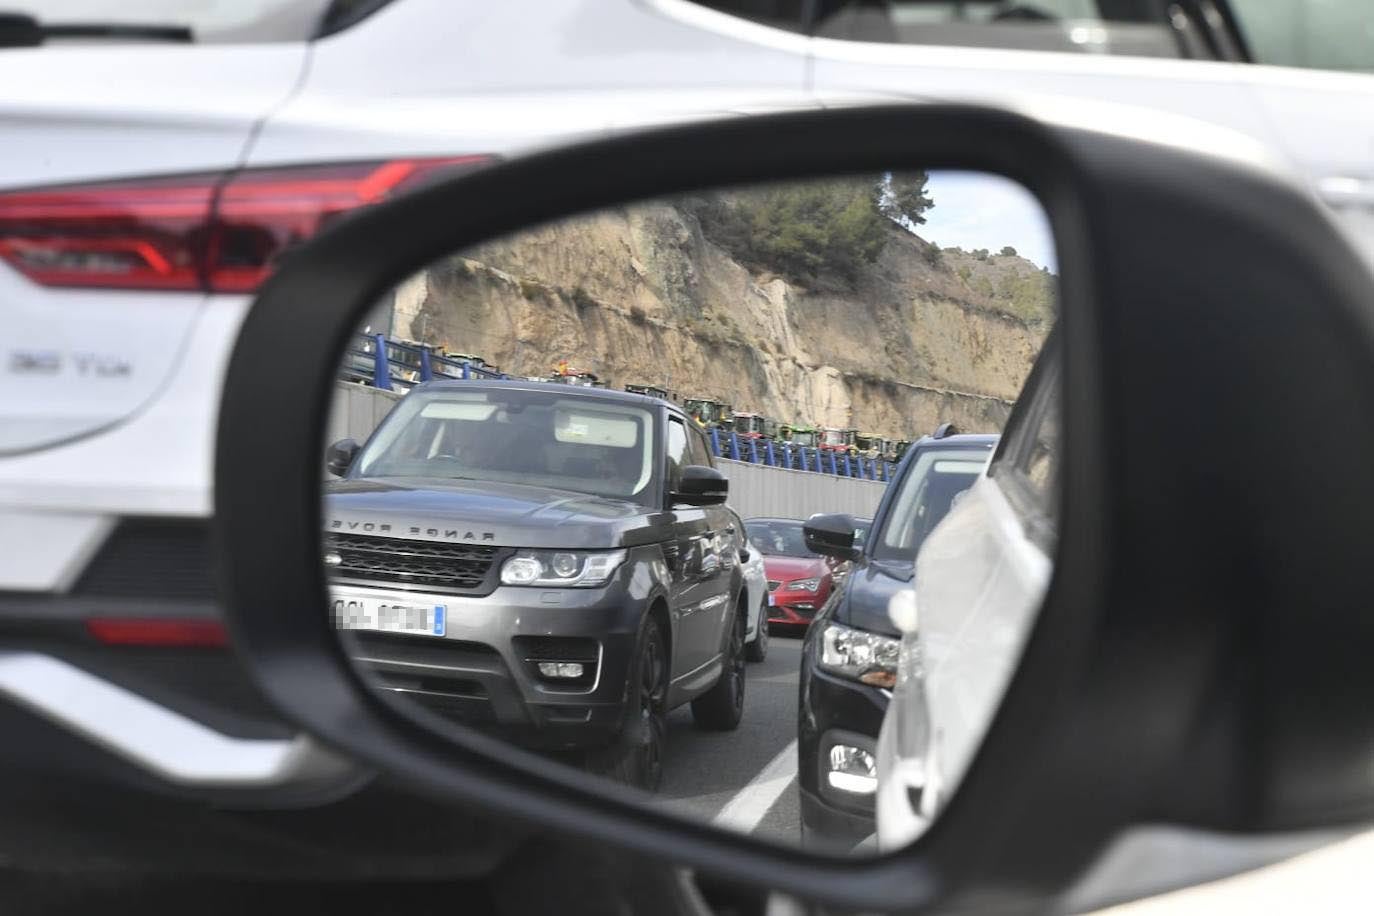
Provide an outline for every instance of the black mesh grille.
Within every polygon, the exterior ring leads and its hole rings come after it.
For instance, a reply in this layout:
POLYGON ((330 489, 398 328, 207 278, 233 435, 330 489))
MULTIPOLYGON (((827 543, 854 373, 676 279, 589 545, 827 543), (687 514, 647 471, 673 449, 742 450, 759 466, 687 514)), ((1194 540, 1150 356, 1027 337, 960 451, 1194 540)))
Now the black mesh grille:
POLYGON ((378 583, 448 592, 479 593, 494 589, 494 567, 501 550, 496 547, 379 537, 353 534, 334 534, 326 537, 326 553, 337 555, 338 561, 330 566, 331 575, 339 581, 378 583))
POLYGON ((516 650, 526 660, 595 662, 598 658, 600 649, 599 642, 594 638, 571 637, 515 636, 512 641, 516 650))
POLYGON ((177 599, 211 599, 215 597, 208 527, 204 522, 131 519, 120 522, 85 569, 73 590, 76 595, 122 598, 177 599))

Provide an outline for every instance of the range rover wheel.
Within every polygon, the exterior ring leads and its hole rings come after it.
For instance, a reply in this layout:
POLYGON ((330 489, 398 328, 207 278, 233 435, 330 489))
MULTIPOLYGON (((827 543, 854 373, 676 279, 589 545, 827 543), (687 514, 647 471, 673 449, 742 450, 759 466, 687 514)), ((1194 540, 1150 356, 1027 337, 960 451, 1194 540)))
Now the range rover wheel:
POLYGON ((649 791, 656 791, 661 781, 667 734, 666 707, 667 688, 670 672, 666 645, 661 628, 652 618, 646 618, 641 630, 627 703, 625 724, 619 739, 609 747, 588 752, 585 765, 589 771, 649 791))
POLYGON ((769 637, 767 595, 762 600, 759 612, 759 621, 755 639, 746 645, 746 659, 751 662, 761 662, 766 659, 769 637))
POLYGON ((694 723, 705 730, 726 731, 737 729, 742 717, 745 688, 745 619, 743 610, 737 602, 734 625, 721 676, 715 685, 706 693, 691 702, 694 723))

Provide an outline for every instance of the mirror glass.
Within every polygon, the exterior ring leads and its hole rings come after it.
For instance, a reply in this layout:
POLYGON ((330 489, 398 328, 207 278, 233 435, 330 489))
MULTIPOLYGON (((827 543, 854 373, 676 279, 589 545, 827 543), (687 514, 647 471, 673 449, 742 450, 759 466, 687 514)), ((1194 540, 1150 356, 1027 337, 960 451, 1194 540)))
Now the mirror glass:
POLYGON ((556 765, 582 769, 668 810, 772 841, 860 854, 910 841, 936 816, 973 756, 1016 662, 1049 577, 1055 527, 1057 369, 1045 344, 1055 318, 1057 262, 1045 212, 1026 189, 998 175, 950 171, 886 173, 712 190, 587 213, 462 250, 421 269, 374 306, 341 356, 321 462, 331 619, 360 671, 401 710, 458 739, 477 729, 556 765))

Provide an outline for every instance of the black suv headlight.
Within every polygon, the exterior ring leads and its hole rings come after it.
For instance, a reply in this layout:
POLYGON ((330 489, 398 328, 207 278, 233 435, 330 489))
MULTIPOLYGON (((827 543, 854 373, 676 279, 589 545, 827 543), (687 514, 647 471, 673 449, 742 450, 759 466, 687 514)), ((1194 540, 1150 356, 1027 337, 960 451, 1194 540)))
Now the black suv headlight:
POLYGON ((503 585, 544 587, 591 587, 605 585, 627 556, 625 550, 587 552, 583 551, 540 551, 524 550, 507 559, 501 569, 500 580, 503 585))
POLYGON ((819 644, 819 668, 873 686, 891 688, 895 685, 900 641, 894 638, 830 622, 822 632, 819 644))

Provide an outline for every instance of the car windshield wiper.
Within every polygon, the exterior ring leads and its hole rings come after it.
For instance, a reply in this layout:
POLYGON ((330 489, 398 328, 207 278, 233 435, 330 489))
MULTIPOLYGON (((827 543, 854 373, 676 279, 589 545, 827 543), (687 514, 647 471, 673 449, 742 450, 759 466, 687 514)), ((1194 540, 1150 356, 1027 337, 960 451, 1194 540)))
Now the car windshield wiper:
POLYGON ((76 22, 46 24, 29 15, 18 13, 0 12, 0 48, 40 47, 50 39, 98 39, 154 41, 178 43, 192 43, 194 39, 192 30, 188 26, 127 23, 76 22))

